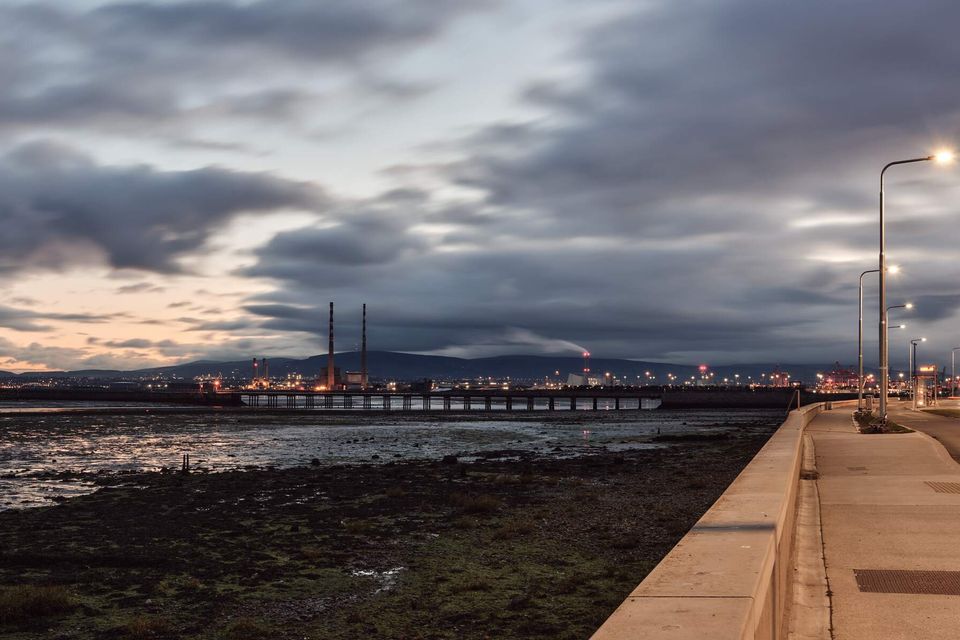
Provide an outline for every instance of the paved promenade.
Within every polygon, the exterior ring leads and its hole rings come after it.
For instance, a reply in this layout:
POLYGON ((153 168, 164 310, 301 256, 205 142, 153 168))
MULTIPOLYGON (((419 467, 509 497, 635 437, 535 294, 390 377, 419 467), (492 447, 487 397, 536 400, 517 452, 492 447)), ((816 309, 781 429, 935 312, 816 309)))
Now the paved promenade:
MULTIPOLYGON (((960 573, 927 573, 932 572, 960 572, 960 467, 940 444, 924 433, 865 435, 855 433, 849 409, 839 409, 820 414, 806 429, 814 444, 826 574, 832 594, 830 601, 833 633, 835 639, 954 639, 960 637, 960 573)), ((944 431, 941 437, 953 438, 951 427, 960 435, 960 421, 897 409, 893 419, 909 427, 928 425, 944 431)))

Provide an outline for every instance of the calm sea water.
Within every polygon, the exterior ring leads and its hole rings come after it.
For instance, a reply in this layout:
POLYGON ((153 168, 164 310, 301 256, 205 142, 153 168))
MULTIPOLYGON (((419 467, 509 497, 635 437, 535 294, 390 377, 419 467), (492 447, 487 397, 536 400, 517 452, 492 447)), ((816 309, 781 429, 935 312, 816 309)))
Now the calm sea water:
POLYGON ((59 412, 54 408, 42 415, 17 415, 8 404, 0 407, 0 509, 47 505, 51 498, 85 494, 96 489, 93 481, 99 474, 179 468, 183 453, 189 453, 194 470, 216 472, 254 467, 287 467, 309 464, 315 458, 322 464, 351 463, 382 463, 402 460, 438 458, 450 454, 469 459, 491 451, 526 452, 555 456, 575 456, 602 448, 609 450, 662 446, 648 442, 658 431, 665 434, 718 431, 731 429, 768 430, 783 420, 783 412, 766 410, 605 412, 517 417, 509 415, 492 419, 415 416, 326 416, 310 415, 276 416, 251 414, 143 415, 81 415, 59 412))

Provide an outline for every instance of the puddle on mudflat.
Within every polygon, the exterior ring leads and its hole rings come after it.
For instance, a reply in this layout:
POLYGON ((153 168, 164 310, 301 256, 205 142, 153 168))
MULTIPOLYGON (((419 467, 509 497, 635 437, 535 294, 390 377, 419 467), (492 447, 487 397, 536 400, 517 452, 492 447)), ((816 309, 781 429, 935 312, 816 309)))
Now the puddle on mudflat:
POLYGON ((397 577, 406 568, 401 566, 391 569, 382 571, 370 570, 355 570, 351 571, 351 575, 358 577, 366 577, 374 579, 378 585, 373 594, 391 590, 396 585, 397 577))

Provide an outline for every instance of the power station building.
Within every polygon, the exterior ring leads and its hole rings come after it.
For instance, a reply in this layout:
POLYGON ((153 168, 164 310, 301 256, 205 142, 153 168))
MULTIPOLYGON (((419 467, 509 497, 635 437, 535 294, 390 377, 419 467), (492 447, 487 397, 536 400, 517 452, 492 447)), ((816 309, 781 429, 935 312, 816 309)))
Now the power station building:
MULTIPOLYGON (((329 302, 328 353, 326 366, 315 382, 315 388, 325 390, 366 390, 369 385, 367 365, 366 312, 366 303, 362 307, 361 371, 357 372, 342 372, 335 362, 334 321, 334 302, 329 302)), ((265 389, 270 387, 269 364, 266 358, 259 360, 253 357, 252 366, 252 378, 251 387, 265 389)))
POLYGON ((340 371, 335 365, 334 320, 334 302, 329 302, 328 355, 325 380, 318 382, 318 386, 322 386, 328 390, 355 389, 364 390, 368 389, 367 352, 366 325, 367 316, 365 303, 362 306, 361 370, 361 372, 347 372, 342 377, 340 371))

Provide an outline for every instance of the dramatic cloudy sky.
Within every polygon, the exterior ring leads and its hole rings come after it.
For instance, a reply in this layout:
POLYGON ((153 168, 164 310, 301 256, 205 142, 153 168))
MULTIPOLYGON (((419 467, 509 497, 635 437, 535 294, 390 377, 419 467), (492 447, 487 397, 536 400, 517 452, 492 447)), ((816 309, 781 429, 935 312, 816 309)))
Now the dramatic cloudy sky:
MULTIPOLYGON (((341 350, 357 343, 360 303, 369 303, 371 348, 472 356, 505 353, 572 353, 584 346, 599 355, 686 362, 852 362, 855 356, 857 275, 876 264, 877 175, 883 163, 960 142, 959 4, 952 0, 771 2, 767 0, 327 0, 196 1, 0 0, 0 369, 139 367, 201 358, 303 356, 324 351, 327 301, 337 302, 341 350)), ((894 363, 904 360, 908 338, 928 335, 927 353, 943 362, 960 340, 960 224, 960 168, 921 164, 894 169, 888 182, 889 256, 905 270, 890 283, 891 304, 911 298, 918 306, 891 342, 894 363)), ((868 279, 867 354, 875 353, 875 279, 868 279)))

